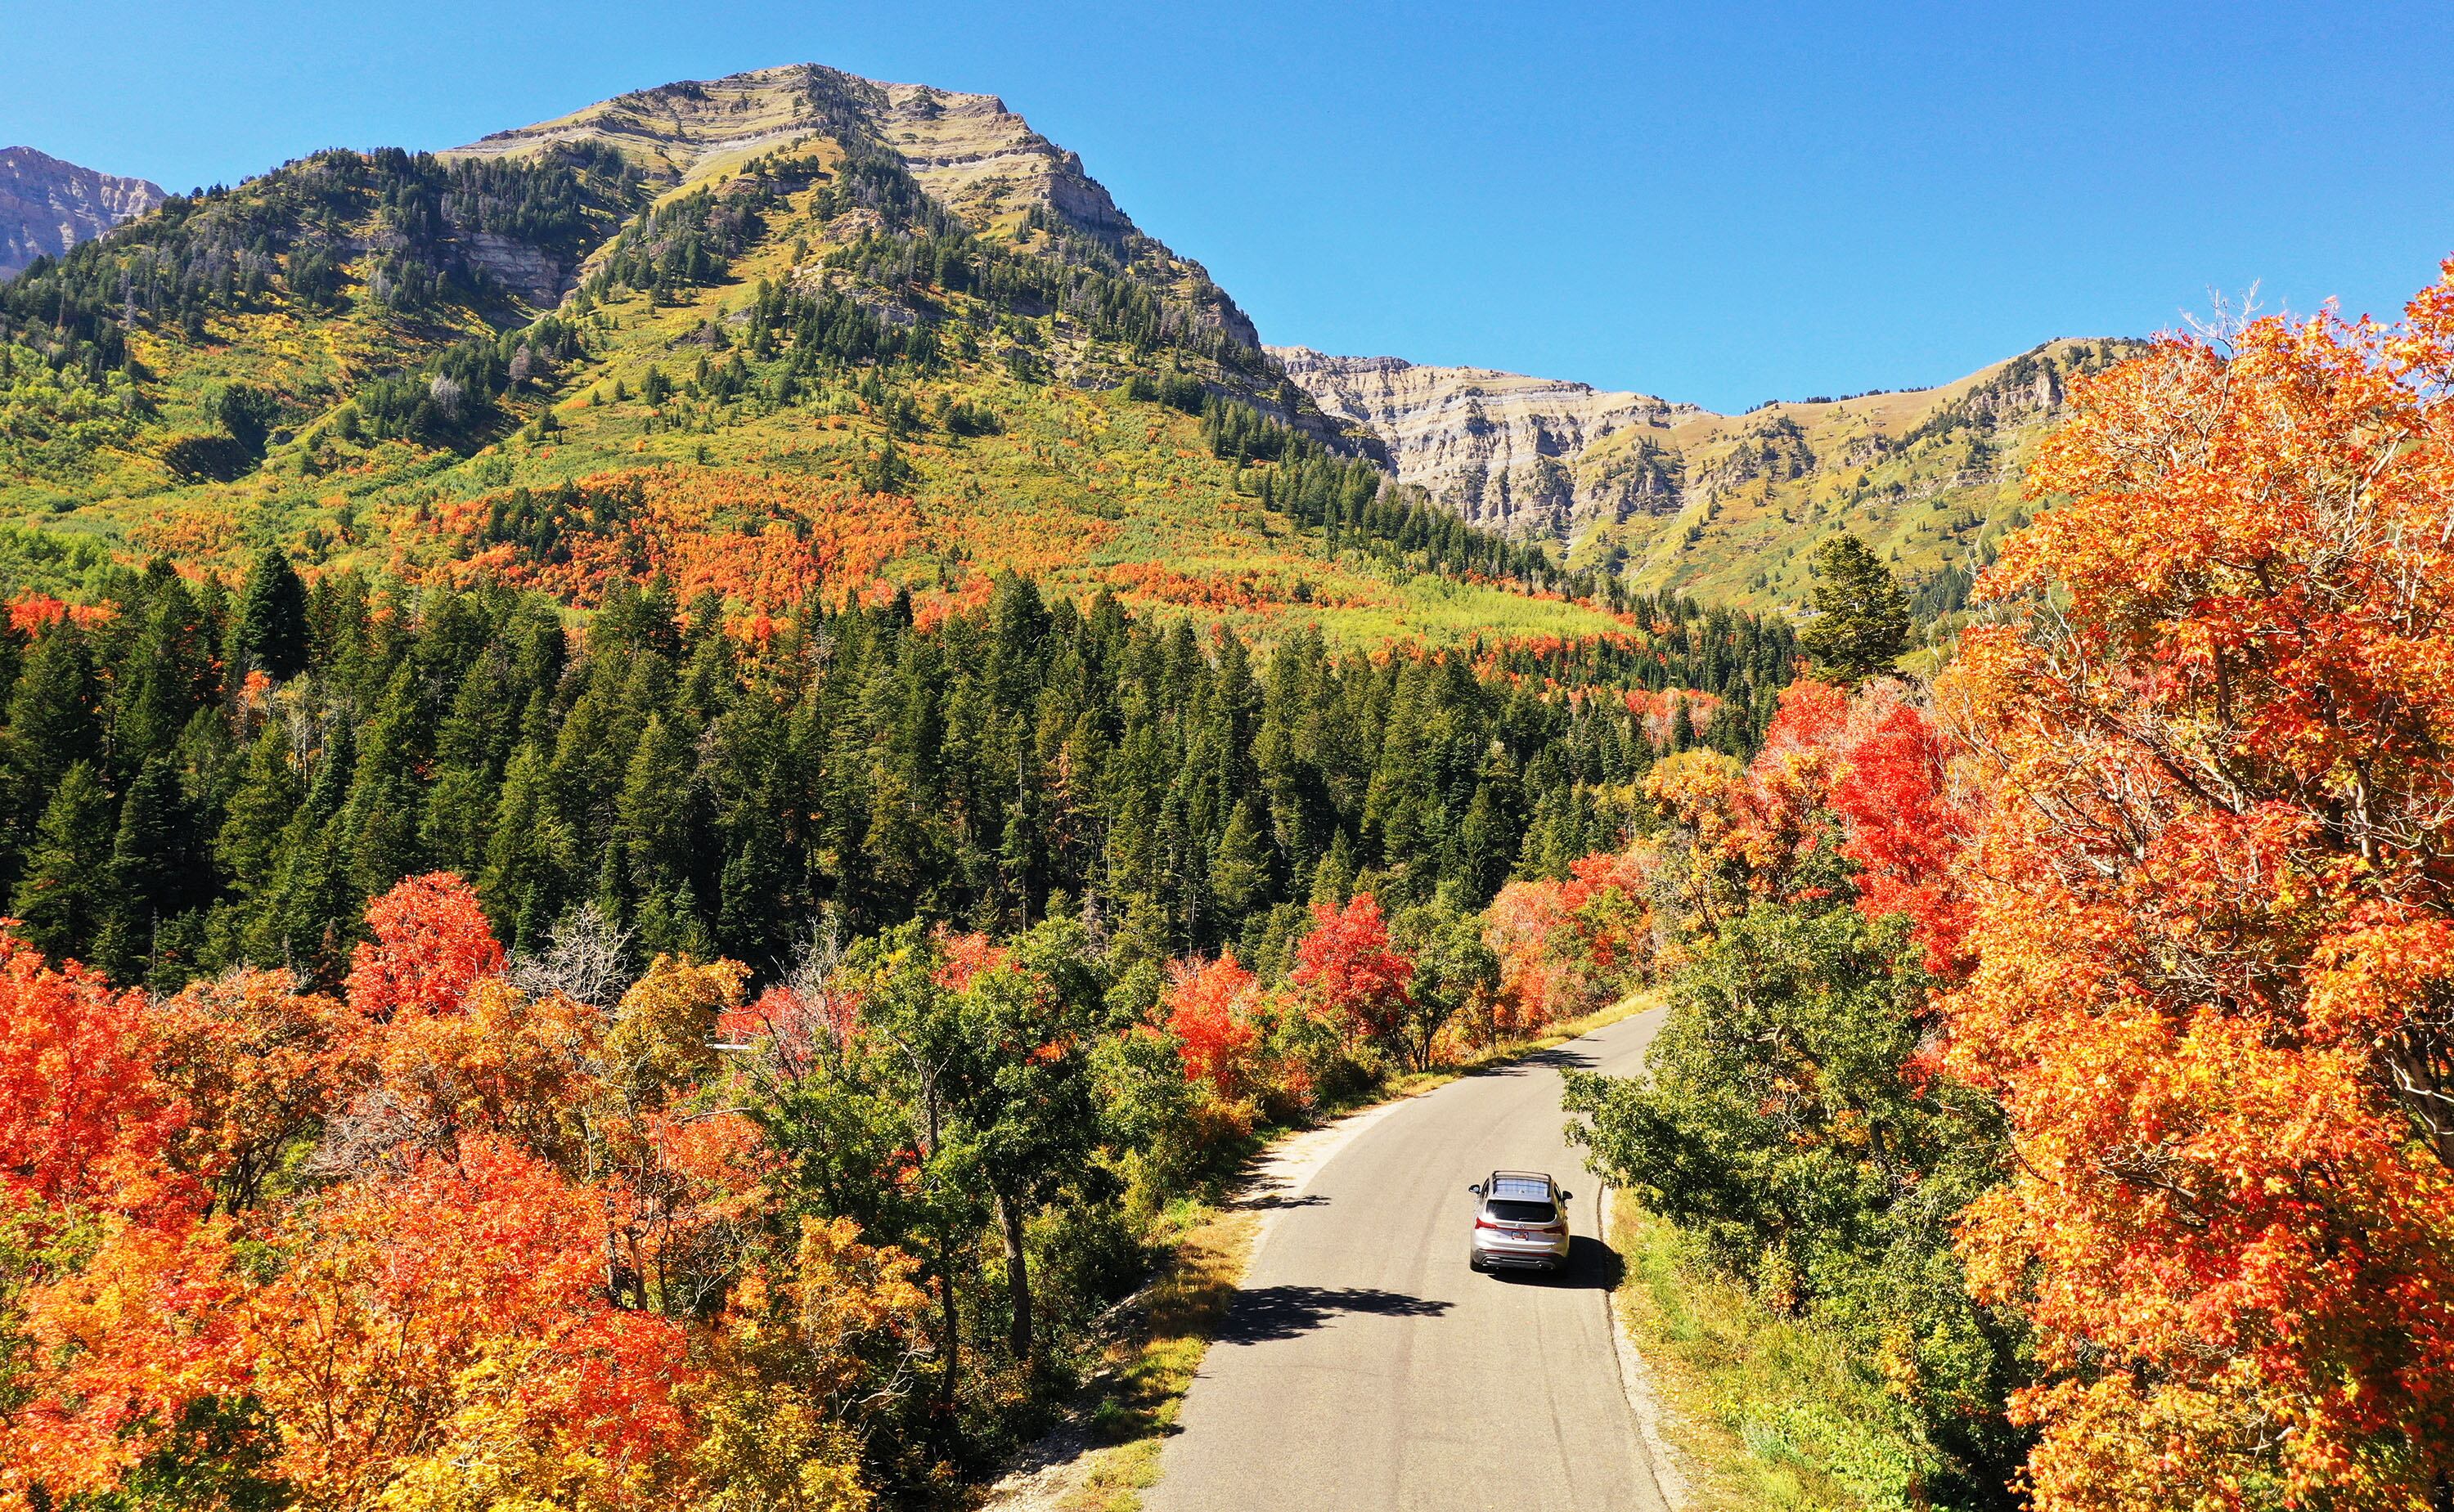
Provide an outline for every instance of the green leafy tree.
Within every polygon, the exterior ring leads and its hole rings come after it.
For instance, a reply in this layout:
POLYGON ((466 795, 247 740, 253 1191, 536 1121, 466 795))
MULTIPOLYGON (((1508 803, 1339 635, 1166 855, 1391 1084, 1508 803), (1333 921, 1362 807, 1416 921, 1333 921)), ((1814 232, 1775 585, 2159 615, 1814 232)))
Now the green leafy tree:
POLYGON ((1812 558, 1816 580, 1811 600, 1814 615, 1799 632, 1799 645, 1812 659, 1819 676, 1846 685, 1886 673, 1907 647, 1910 617, 1908 600, 1890 571, 1864 543, 1844 530, 1819 544, 1812 558))
POLYGON ((1714 1263, 1752 1284, 1767 1304, 1836 1330, 1893 1377, 1931 1455, 1912 1472, 1935 1505, 2000 1505, 2025 1446, 1998 1409, 2025 1368, 2022 1337, 2012 1321, 1971 1301, 1953 1241, 1963 1207, 1995 1182, 2006 1146, 1998 1115, 1967 1089, 1913 1071, 1930 985, 1901 915, 1871 922, 1851 906, 1813 910, 1760 904, 1724 925, 1671 985, 1670 1010, 1642 1079, 1570 1073, 1565 1103, 1595 1169, 1699 1239, 1714 1263))
POLYGON ((1403 1051, 1413 1068, 1427 1071, 1434 1063, 1434 1048, 1440 1029, 1470 1005, 1498 991, 1501 968, 1497 955, 1484 944, 1478 918, 1445 903, 1437 902, 1402 910, 1391 925, 1391 944, 1414 960, 1415 967, 1398 1028, 1403 1051))

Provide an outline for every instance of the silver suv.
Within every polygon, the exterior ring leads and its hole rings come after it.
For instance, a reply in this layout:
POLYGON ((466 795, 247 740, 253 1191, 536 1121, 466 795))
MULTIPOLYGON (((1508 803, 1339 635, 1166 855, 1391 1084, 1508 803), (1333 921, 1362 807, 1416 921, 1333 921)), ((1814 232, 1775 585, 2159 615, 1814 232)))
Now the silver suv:
POLYGON ((1564 1205, 1572 1194, 1559 1187, 1547 1173, 1500 1170, 1467 1189, 1478 1198, 1469 1263, 1472 1269, 1479 1273, 1493 1266, 1518 1266, 1558 1271, 1565 1268, 1570 1251, 1570 1237, 1564 1205))

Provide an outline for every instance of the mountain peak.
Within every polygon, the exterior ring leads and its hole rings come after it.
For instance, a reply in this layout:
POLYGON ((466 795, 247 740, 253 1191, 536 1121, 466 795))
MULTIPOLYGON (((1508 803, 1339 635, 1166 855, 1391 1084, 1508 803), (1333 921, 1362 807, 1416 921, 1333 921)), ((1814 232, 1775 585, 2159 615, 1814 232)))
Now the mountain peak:
POLYGON ((70 163, 27 146, 0 148, 0 280, 13 276, 39 256, 58 256, 76 243, 93 238, 124 221, 153 209, 166 197, 163 189, 144 179, 109 174, 70 163))
POLYGON ((594 144, 612 148, 654 177, 677 185, 696 182, 758 155, 819 138, 861 140, 895 154, 930 194, 981 231, 1015 230, 1035 207, 1054 210, 1076 228, 1114 243, 1139 233, 1104 189, 1086 173, 1077 155, 1048 141, 996 95, 867 79, 815 63, 752 70, 707 81, 681 81, 616 96, 547 122, 490 134, 445 156, 526 156, 558 144, 594 144))
POLYGON ((804 63, 746 71, 713 80, 681 81, 619 95, 546 122, 496 132, 442 155, 449 157, 529 157, 563 145, 609 148, 656 181, 677 189, 723 175, 765 154, 797 149, 849 151, 858 146, 893 154, 929 196, 981 234, 1010 238, 1024 234, 1036 214, 1050 217, 1169 282, 1201 289, 1212 318, 1244 346, 1259 345, 1248 317, 1212 285, 1204 269, 1142 232, 1073 152, 1047 139, 996 95, 868 79, 822 65, 804 63))

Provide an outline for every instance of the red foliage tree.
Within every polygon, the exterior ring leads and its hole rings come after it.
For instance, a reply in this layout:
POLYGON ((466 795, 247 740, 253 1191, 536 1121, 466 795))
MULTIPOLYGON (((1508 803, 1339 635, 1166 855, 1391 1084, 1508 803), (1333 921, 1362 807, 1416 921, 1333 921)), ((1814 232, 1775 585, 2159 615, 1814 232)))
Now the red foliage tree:
POLYGON ((1396 1031, 1408 1000, 1415 964, 1391 946, 1385 921, 1373 893, 1358 893, 1342 909, 1324 903, 1314 907, 1315 927, 1299 942, 1291 980, 1310 996, 1317 1010, 1353 1040, 1385 1038, 1396 1031))
POLYGON ((194 1185, 163 1168, 170 1142, 187 1122, 187 1109, 155 1070, 155 1045, 142 992, 113 992, 104 976, 76 964, 53 970, 41 954, 10 934, 0 932, 0 1193, 52 1204, 99 1204, 139 1213, 181 1206, 197 1196, 194 1185))
POLYGON ((1928 716, 1902 703, 1883 711, 1865 733, 1847 746, 1843 767, 1832 785, 1829 803, 1843 821, 1846 836, 1840 853, 1861 866, 1858 884, 1861 909, 1871 916, 1896 912, 1908 915, 1926 952, 1928 969, 1948 979, 1966 967, 1964 941, 1973 916, 1968 891, 1950 876, 1973 831, 1973 815, 1950 793, 1946 742, 1928 716))
POLYGON ((473 983, 502 970, 504 956, 472 887, 453 873, 438 872, 404 880, 369 905, 367 919, 374 939, 356 947, 346 987, 350 1006, 370 1020, 387 1020, 400 1014, 432 1014, 455 1008, 473 983))
POLYGON ((1948 1002, 1951 1068, 2001 1100, 2019 1156, 2008 1184, 1978 1207, 1965 1240, 1974 1280, 2036 1321, 2051 1379, 2015 1404, 2042 1432, 2030 1477, 2042 1508, 2443 1505, 2454 1473, 2454 263, 2401 327, 2268 320, 2220 346, 2176 340, 2076 389, 2077 417, 2043 447, 2030 487, 2068 498, 2007 548, 1983 592, 2053 603, 2053 610, 1971 631, 1942 691, 1990 803, 1973 865, 1975 974, 1948 1002))

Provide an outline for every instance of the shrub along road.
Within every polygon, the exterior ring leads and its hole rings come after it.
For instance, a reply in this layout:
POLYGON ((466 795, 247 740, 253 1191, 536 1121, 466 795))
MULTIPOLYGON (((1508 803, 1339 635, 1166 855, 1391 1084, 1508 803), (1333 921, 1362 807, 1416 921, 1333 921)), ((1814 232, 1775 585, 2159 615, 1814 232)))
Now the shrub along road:
POLYGON ((1154 1512, 1388 1508, 1657 1510, 1663 1504, 1619 1376, 1606 1306, 1620 1265, 1601 1239, 1600 1190, 1562 1134, 1560 1068, 1634 1073, 1662 1017, 1658 1008, 1505 1066, 1475 1074, 1403 1104, 1360 1132, 1299 1191, 1288 1194, 1191 1389, 1146 1505, 1154 1512), (1498 1166, 1550 1170, 1572 1193, 1573 1266, 1560 1278, 1475 1275, 1466 1264, 1474 1201, 1464 1188, 1498 1166))

